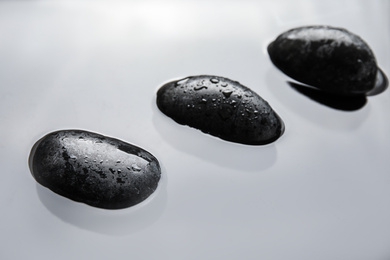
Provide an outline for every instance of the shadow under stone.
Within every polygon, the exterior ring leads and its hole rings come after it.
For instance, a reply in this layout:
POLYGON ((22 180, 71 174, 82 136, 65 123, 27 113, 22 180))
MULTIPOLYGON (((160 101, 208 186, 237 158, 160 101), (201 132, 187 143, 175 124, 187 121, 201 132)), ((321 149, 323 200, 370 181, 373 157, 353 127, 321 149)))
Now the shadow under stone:
POLYGON ((292 82, 287 82, 291 87, 300 93, 319 103, 335 109, 347 111, 355 111, 361 108, 367 103, 367 99, 365 95, 355 95, 351 96, 339 95, 323 91, 304 85, 292 82))
POLYGON ((366 94, 368 96, 372 96, 380 94, 385 91, 388 87, 389 82, 387 77, 383 71, 378 67, 377 75, 376 79, 376 83, 373 89, 366 94))

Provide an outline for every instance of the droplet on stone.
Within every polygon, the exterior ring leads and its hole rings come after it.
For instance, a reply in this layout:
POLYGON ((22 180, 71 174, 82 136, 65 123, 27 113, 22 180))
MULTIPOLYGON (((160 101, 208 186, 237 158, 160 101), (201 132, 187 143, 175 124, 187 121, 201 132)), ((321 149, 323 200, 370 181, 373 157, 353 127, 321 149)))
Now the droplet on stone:
POLYGON ((210 81, 215 84, 219 83, 219 79, 215 78, 211 78, 210 81))
POLYGON ((94 133, 80 130, 64 130, 48 134, 36 142, 30 153, 29 160, 30 171, 37 182, 58 194, 78 202, 82 202, 95 207, 110 209, 117 209, 129 207, 138 204, 147 198, 156 190, 161 174, 159 162, 152 154, 138 147, 120 140, 94 133), (136 163, 142 173, 124 172, 119 168, 118 161, 122 162, 121 166, 130 167, 136 163), (90 159, 88 164, 84 160, 87 152, 90 159), (139 189, 139 193, 134 192, 136 182, 139 189), (99 139, 100 143, 95 142, 99 139))
POLYGON ((209 87, 205 86, 201 85, 202 86, 198 86, 194 87, 194 90, 198 91, 203 89, 207 89, 209 87))
POLYGON ((226 98, 230 97, 233 92, 232 90, 225 90, 222 92, 223 94, 226 98))
POLYGON ((137 172, 141 171, 142 169, 136 164, 132 164, 131 168, 132 166, 132 170, 136 171, 137 172))

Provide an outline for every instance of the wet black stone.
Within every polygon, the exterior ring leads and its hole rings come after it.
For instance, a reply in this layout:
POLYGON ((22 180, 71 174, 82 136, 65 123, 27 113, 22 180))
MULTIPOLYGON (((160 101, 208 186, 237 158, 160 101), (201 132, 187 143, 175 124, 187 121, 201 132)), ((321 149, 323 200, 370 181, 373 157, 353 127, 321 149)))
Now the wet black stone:
POLYGON ((167 83, 160 88, 157 93, 157 106, 164 114, 170 117, 178 123, 199 129, 204 132, 228 141, 252 145, 261 145, 270 143, 278 139, 284 133, 284 125, 282 120, 273 110, 268 103, 257 94, 250 89, 242 85, 238 82, 222 77, 206 75, 201 75, 184 78, 180 80, 167 83))
POLYGON ((338 28, 327 26, 308 26, 292 29, 280 35, 268 46, 268 52, 271 59, 275 66, 292 78, 298 81, 312 86, 322 90, 344 95, 365 94, 374 88, 378 69, 376 61, 373 52, 368 45, 358 36, 342 28, 338 28))
POLYGON ((96 207, 108 209, 119 209, 128 207, 138 204, 147 198, 156 190, 161 174, 159 162, 152 154, 140 148, 117 139, 90 132, 79 130, 63 130, 48 134, 35 143, 31 151, 29 159, 30 171, 37 182, 56 193, 75 201, 82 202, 96 207))

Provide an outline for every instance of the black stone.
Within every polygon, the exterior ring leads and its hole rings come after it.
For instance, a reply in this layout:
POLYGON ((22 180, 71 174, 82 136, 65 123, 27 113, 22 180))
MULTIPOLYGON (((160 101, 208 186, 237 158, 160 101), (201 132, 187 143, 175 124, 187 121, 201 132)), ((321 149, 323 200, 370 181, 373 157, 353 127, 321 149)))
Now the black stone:
POLYGON ((199 129, 204 132, 228 141, 252 145, 261 145, 270 143, 278 139, 284 133, 284 125, 282 120, 273 110, 268 103, 252 90, 242 85, 238 82, 222 77, 206 75, 202 75, 184 78, 180 80, 167 83, 160 88, 157 93, 157 106, 164 114, 170 117, 178 123, 199 129))
POLYGON ((159 162, 152 154, 140 148, 117 139, 90 132, 79 130, 64 130, 50 133, 35 143, 31 151, 29 159, 30 171, 37 182, 58 194, 78 202, 82 202, 92 206, 108 209, 119 209, 128 207, 138 204, 147 198, 156 190, 161 174, 159 162))
POLYGON ((279 35, 268 47, 268 51, 270 58, 274 65, 287 75, 300 82, 317 88, 322 90, 344 95, 365 94, 374 88, 378 69, 376 61, 373 52, 368 45, 358 36, 344 29, 327 26, 309 26, 292 29, 279 35))

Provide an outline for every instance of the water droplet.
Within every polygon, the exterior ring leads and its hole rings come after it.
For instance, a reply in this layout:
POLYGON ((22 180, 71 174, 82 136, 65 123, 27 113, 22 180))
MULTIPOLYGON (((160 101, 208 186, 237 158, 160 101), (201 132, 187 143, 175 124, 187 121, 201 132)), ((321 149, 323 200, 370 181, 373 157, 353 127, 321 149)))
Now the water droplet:
POLYGON ((101 160, 100 162, 102 165, 103 161, 103 160, 101 160))
POLYGON ((213 97, 212 102, 215 102, 217 100, 214 98, 213 97))
POLYGON ((201 103, 207 103, 207 99, 203 98, 201 99, 201 103))
POLYGON ((131 168, 132 166, 132 170, 137 171, 141 171, 141 169, 138 165, 134 164, 132 164, 131 168))
POLYGON ((121 169, 118 169, 117 172, 120 173, 122 172, 121 169))
POLYGON ((215 84, 217 84, 219 81, 219 79, 215 78, 211 78, 210 81, 215 84))
POLYGON ((253 112, 256 114, 259 112, 256 110, 253 112))
POLYGON ((202 89, 207 89, 208 87, 203 85, 202 86, 198 86, 194 87, 194 90, 198 91, 202 89))
POLYGON ((120 159, 119 161, 118 159, 116 163, 121 163, 120 159))
POLYGON ((231 103, 231 105, 235 105, 237 102, 238 101, 232 100, 231 103))
POLYGON ((229 96, 230 98, 230 95, 234 92, 231 90, 226 90, 222 92, 224 96, 228 98, 229 96))
POLYGON ((74 160, 78 159, 77 158, 75 155, 71 155, 70 158, 74 160))
POLYGON ((190 78, 186 78, 184 79, 183 79, 179 81, 176 82, 176 85, 181 85, 186 83, 189 79, 190 78))
POLYGON ((225 82, 222 82, 221 85, 221 87, 227 87, 229 85, 225 82))

